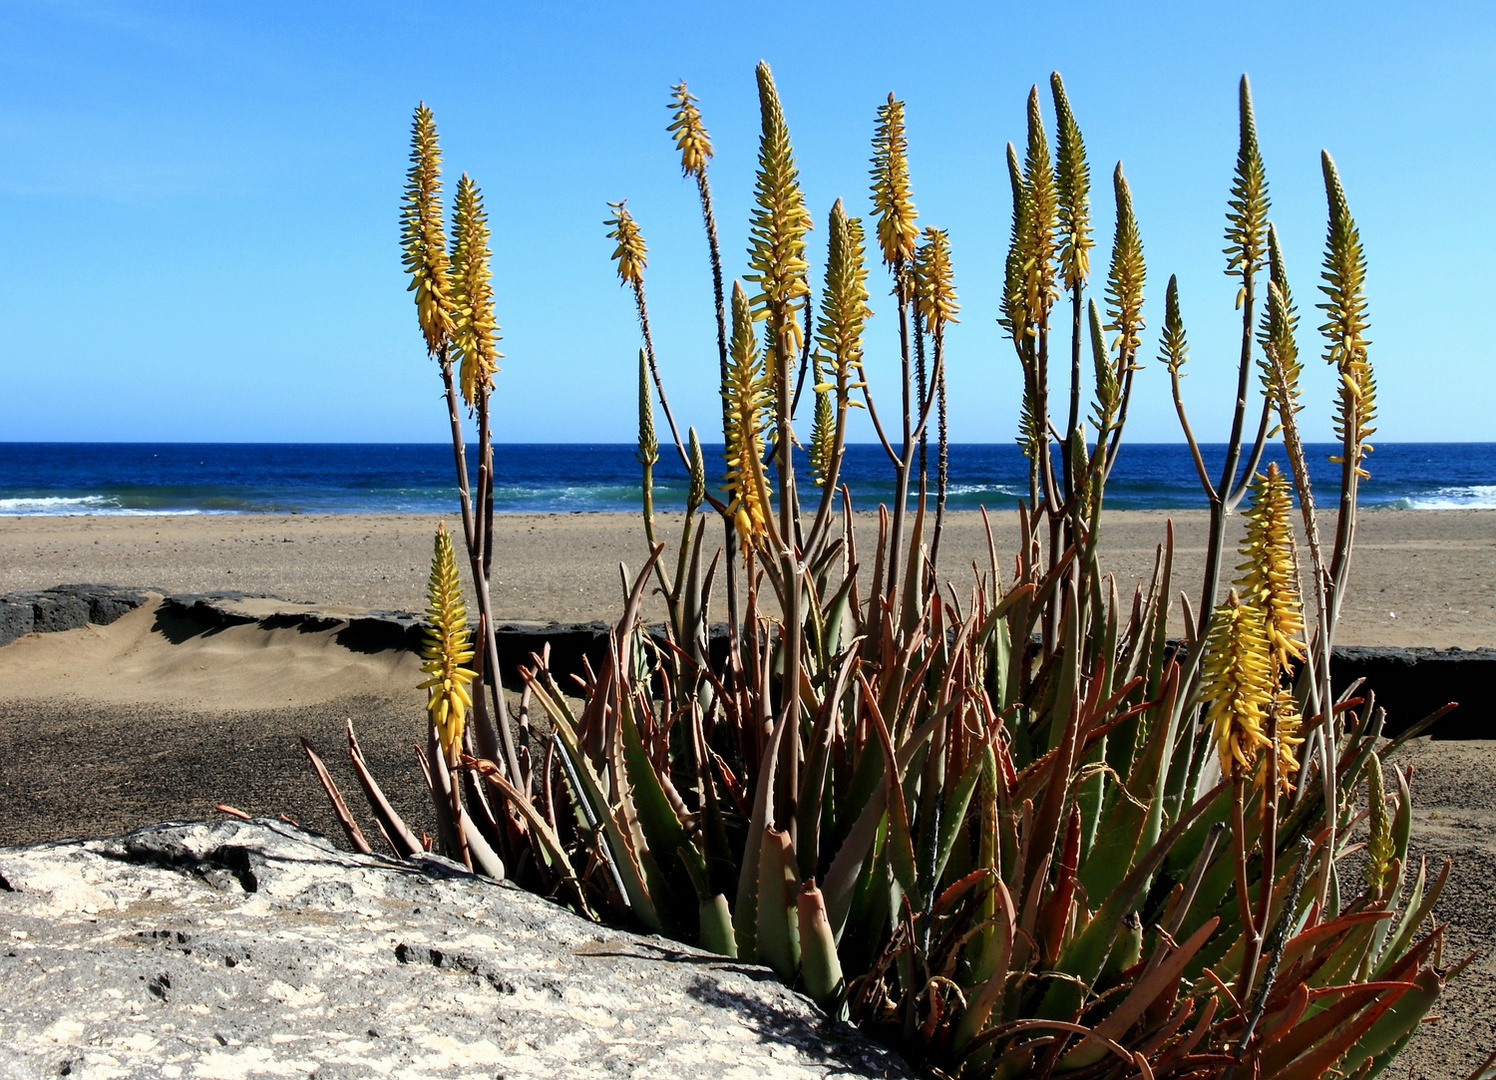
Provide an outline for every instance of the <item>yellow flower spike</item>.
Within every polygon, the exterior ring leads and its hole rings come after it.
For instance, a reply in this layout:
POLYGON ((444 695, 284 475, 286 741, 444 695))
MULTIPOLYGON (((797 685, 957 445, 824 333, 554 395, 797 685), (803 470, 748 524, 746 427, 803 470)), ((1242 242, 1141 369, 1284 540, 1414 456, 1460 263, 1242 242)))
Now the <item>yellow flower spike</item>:
POLYGON ((698 176, 705 170, 708 161, 713 155, 713 149, 697 103, 698 99, 688 92, 686 81, 672 87, 670 107, 673 111, 673 120, 667 129, 674 137, 677 149, 681 156, 682 171, 685 176, 698 176))
POLYGON ((696 431, 694 427, 688 429, 688 458, 690 463, 687 502, 688 513, 694 513, 704 501, 706 493, 705 468, 704 458, 700 442, 696 431))
MULTIPOLYGON (((860 219, 847 217, 842 201, 838 198, 830 214, 825 286, 821 296, 821 312, 817 326, 817 360, 827 364, 830 375, 838 384, 838 399, 844 397, 847 390, 858 384, 863 354, 863 337, 866 321, 873 315, 868 305, 867 270, 860 219)), ((820 389, 819 373, 816 382, 820 389)))
POLYGON ((1294 789, 1294 778, 1300 767, 1294 748, 1302 744, 1304 740, 1299 733, 1302 727, 1302 720, 1297 703, 1289 689, 1281 687, 1276 694, 1277 719, 1276 724, 1279 786, 1283 792, 1288 793, 1294 789))
MULTIPOLYGON (((804 201, 787 126, 769 65, 761 61, 756 70, 762 121, 754 209, 750 226, 749 264, 753 272, 744 277, 758 286, 758 293, 750 300, 755 319, 769 319, 769 335, 776 354, 769 357, 770 364, 791 364, 800 351, 803 339, 796 313, 796 301, 809 295, 805 234, 814 226, 804 201)), ((781 404, 787 416, 788 402, 781 404)))
POLYGON ((460 362, 459 382, 464 400, 471 408, 481 391, 492 390, 492 376, 498 370, 496 361, 503 356, 495 349, 499 329, 495 321, 490 267, 489 226, 480 191, 465 172, 459 183, 454 209, 451 270, 450 277, 453 314, 452 342, 460 362))
POLYGON ((1089 203, 1090 175, 1083 138, 1070 106, 1060 74, 1054 71, 1051 76, 1051 86, 1057 121, 1057 138, 1055 176, 1058 205, 1059 243, 1058 257, 1065 287, 1072 290, 1084 287, 1090 272, 1089 252, 1093 246, 1089 203))
POLYGON ((1270 745, 1264 731, 1265 714, 1275 692, 1261 612, 1251 604, 1243 604, 1234 588, 1212 618, 1203 675, 1203 697, 1207 705, 1206 722, 1212 723, 1223 773, 1230 775, 1234 766, 1249 771, 1255 763, 1257 750, 1270 745))
POLYGON ((820 354, 815 354, 812 358, 815 401, 811 438, 807 448, 807 456, 812 480, 817 487, 824 486, 831 469, 834 450, 835 425, 831 391, 833 386, 821 382, 820 354))
POLYGON ((1223 252, 1228 258, 1227 274, 1238 274, 1243 282, 1237 301, 1239 308, 1245 295, 1246 283, 1253 278, 1266 252, 1269 200, 1264 164, 1259 148, 1249 82, 1244 74, 1239 81, 1239 149, 1228 208, 1228 226, 1225 235, 1228 245, 1223 252))
POLYGON ((1028 231, 1024 244, 1025 260, 1023 269, 1025 304, 1031 316, 1042 322, 1058 293, 1055 258, 1059 250, 1059 194, 1044 128, 1038 91, 1035 85, 1028 98, 1028 138, 1023 169, 1023 182, 1027 195, 1026 216, 1028 231))
POLYGON ((617 242, 612 257, 617 265, 617 271, 622 283, 629 285, 642 285, 644 271, 647 265, 647 248, 638 225, 626 208, 626 200, 607 203, 614 215, 603 223, 611 228, 606 237, 617 242))
POLYGON ((1373 893, 1380 893, 1389 882, 1396 849, 1392 833, 1392 822, 1386 804, 1384 771, 1379 757, 1373 753, 1368 762, 1367 776, 1368 786, 1368 837, 1362 874, 1373 893))
POLYGON ((914 256, 918 231, 909 178, 903 104, 890 92, 886 103, 878 108, 878 121, 874 137, 874 153, 871 172, 874 213, 877 217, 877 237, 885 263, 892 271, 901 268, 914 256))
POLYGON ((1006 259, 1000 324, 1016 345, 1028 335, 1031 318, 1026 302, 1025 269, 1028 262, 1029 219, 1031 215, 1029 194, 1024 184, 1022 170, 1013 143, 1007 143, 1006 157, 1012 200, 1012 210, 1008 251, 1006 259))
POLYGON ((948 231, 927 227, 924 231, 925 241, 915 253, 916 300, 925 325, 933 331, 947 323, 959 322, 955 315, 960 309, 953 279, 948 231))
POLYGON ((1119 331, 1114 346, 1122 355, 1133 355, 1141 345, 1141 331, 1145 325, 1142 314, 1146 268, 1139 229, 1134 215, 1130 191, 1119 161, 1113 176, 1116 201, 1116 227, 1106 292, 1108 322, 1103 329, 1119 331))
POLYGON ((763 433, 767 423, 771 389, 762 354, 756 341, 747 293, 739 282, 734 282, 732 294, 732 329, 727 377, 722 390, 728 408, 725 428, 726 490, 730 497, 729 510, 734 516, 737 534, 745 552, 762 547, 767 539, 770 510, 770 491, 761 466, 764 450, 763 433))
POLYGON ((452 543, 443 523, 439 524, 435 539, 428 594, 426 642, 422 650, 422 670, 430 676, 417 687, 428 691, 428 710, 447 761, 455 765, 459 753, 468 710, 472 704, 468 686, 477 675, 467 667, 474 657, 452 543))
POLYGON ((1237 567, 1244 574, 1235 582, 1243 601, 1261 611, 1266 637, 1275 665, 1286 671, 1291 660, 1301 660, 1305 657, 1304 631, 1297 556, 1291 520, 1292 504, 1288 480, 1275 463, 1270 463, 1267 470, 1253 485, 1253 503, 1246 513, 1247 526, 1241 549, 1245 561, 1237 567))
POLYGON ((434 356, 440 352, 452 332, 451 303, 448 278, 449 263, 444 234, 441 195, 441 155, 432 111, 422 102, 417 106, 412 127, 410 162, 401 213, 402 262, 411 279, 409 291, 415 292, 418 320, 430 354, 434 356))
POLYGON ((1275 227, 1269 222, 1267 232, 1269 277, 1267 302, 1261 318, 1258 340, 1265 357, 1259 362, 1263 389, 1272 399, 1281 424, 1283 408, 1291 408, 1296 414, 1302 407, 1299 403, 1299 380, 1302 370, 1295 338, 1299 317, 1288 282, 1282 253, 1275 227), (1275 361, 1282 366, 1285 378, 1281 391, 1275 371, 1275 361))
POLYGON ((1369 340, 1365 336, 1369 326, 1365 288, 1366 262, 1358 228, 1350 212, 1336 166, 1328 153, 1322 151, 1322 166, 1329 209, 1329 222, 1320 291, 1327 299, 1316 306, 1325 312, 1327 320, 1320 328, 1327 341, 1324 360, 1337 366, 1342 382, 1334 422, 1337 437, 1354 457, 1350 464, 1358 477, 1367 475, 1360 461, 1373 448, 1365 442, 1376 429, 1370 425, 1375 416, 1375 381, 1368 357, 1369 340))

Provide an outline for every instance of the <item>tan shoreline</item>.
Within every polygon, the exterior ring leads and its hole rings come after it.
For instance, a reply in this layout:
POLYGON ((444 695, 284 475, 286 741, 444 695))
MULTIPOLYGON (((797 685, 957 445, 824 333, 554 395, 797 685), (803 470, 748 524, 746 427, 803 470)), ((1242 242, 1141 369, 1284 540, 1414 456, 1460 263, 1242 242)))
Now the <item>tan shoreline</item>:
MULTIPOLYGON (((77 582, 107 582, 181 592, 236 590, 271 593, 292 601, 420 611, 435 515, 279 515, 0 517, 0 593, 77 582)), ((1338 638, 1340 644, 1477 648, 1496 647, 1496 510, 1422 511, 1375 509, 1362 511, 1351 586, 1338 638)), ((496 516, 495 611, 502 620, 611 621, 620 611, 619 562, 638 569, 645 545, 637 514, 517 514, 496 516)), ((1203 511, 1113 511, 1104 518, 1103 556, 1124 594, 1152 572, 1154 552, 1170 518, 1175 524, 1175 613, 1181 590, 1198 606, 1206 523, 1203 511)), ((942 550, 942 575, 964 592, 970 587, 972 562, 988 567, 986 539, 978 513, 950 514, 942 550)), ((991 517, 1004 577, 1010 574, 1017 517, 1009 511, 991 517)), ((659 535, 674 546, 679 536, 679 516, 660 514, 659 535)), ((877 532, 873 515, 859 515, 859 540, 869 548, 877 532)), ((715 618, 724 616, 720 580, 715 618)))

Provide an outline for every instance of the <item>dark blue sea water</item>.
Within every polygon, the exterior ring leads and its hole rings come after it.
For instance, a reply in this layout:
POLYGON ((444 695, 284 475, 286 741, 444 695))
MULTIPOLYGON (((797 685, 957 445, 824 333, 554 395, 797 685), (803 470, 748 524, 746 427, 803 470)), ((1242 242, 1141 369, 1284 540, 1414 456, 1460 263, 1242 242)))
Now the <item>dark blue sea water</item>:
MULTIPOLYGON (((68 444, 0 443, 0 514, 399 513, 445 513, 455 506, 454 462, 450 447, 442 444, 68 444)), ((640 473, 632 445, 497 445, 495 504, 497 511, 588 512, 638 510, 640 473)), ((1372 478, 1362 484, 1362 504, 1422 509, 1496 506, 1496 444, 1486 443, 1379 444, 1369 463, 1372 478)), ((1107 489, 1107 505, 1125 509, 1173 509, 1206 505, 1186 447, 1179 444, 1125 445, 1107 489)), ((1026 489, 1026 461, 1012 444, 963 444, 950 447, 950 507, 1010 509, 1026 489)), ((880 446, 849 446, 843 476, 859 509, 893 501, 892 470, 880 446)), ((677 509, 684 500, 686 475, 674 453, 664 446, 656 474, 656 507, 677 509)), ((1335 499, 1339 468, 1326 462, 1333 446, 1309 447, 1317 501, 1323 504, 1335 499)), ((706 448, 709 474, 721 474, 720 446, 706 448)), ((1226 447, 1205 447, 1209 464, 1218 469, 1226 447)), ((1268 456, 1282 462, 1281 447, 1268 456)))

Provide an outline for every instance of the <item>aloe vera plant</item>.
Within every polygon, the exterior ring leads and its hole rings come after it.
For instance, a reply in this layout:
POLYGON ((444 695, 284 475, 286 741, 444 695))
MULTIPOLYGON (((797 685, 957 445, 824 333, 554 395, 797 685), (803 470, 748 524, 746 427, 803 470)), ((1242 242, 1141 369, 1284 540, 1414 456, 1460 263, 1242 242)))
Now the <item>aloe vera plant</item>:
MULTIPOLYGON (((1227 272, 1240 277, 1243 330, 1233 444, 1219 479, 1207 473, 1178 388, 1188 349, 1176 280, 1169 280, 1160 350, 1211 507, 1209 562, 1197 611, 1181 596, 1185 639, 1166 636, 1176 594, 1172 526, 1161 539, 1152 578, 1127 594, 1104 568, 1103 509, 1143 348, 1143 236, 1120 163, 1113 171, 1115 227, 1102 298, 1088 296, 1093 227, 1086 144, 1059 75, 1050 79, 1057 124, 1053 155, 1037 86, 1028 101, 1025 153, 1007 148, 1014 209, 1001 313, 1023 379, 1019 437, 1030 468, 1013 559, 1002 560, 989 526, 989 565, 959 589, 937 576, 945 470, 945 338, 958 310, 949 237, 917 222, 906 152, 905 106, 891 96, 877 111, 871 223, 831 206, 824 283, 814 297, 806 253, 810 224, 783 106, 767 64, 757 70, 762 129, 746 279, 724 289, 706 164, 712 153, 696 98, 674 87, 671 128, 686 176, 695 177, 715 275, 725 458, 718 498, 693 428, 683 441, 668 405, 649 327, 643 230, 619 201, 607 223, 621 282, 632 290, 642 332, 639 440, 646 548, 602 665, 568 687, 535 655, 512 729, 496 679, 486 581, 493 467, 485 418, 489 373, 476 376, 482 462, 476 511, 462 504, 481 622, 474 668, 491 685, 465 728, 433 714, 427 770, 444 846, 469 838, 474 868, 510 876, 593 917, 630 924, 768 966, 938 1076, 1375 1076, 1410 1037, 1449 977, 1433 909, 1450 871, 1410 865, 1411 794, 1372 698, 1331 684, 1327 659, 1353 548, 1355 499, 1374 411, 1361 243, 1333 162, 1323 159, 1330 215, 1324 272, 1326 359, 1338 367, 1342 490, 1332 546, 1322 545, 1298 423, 1297 317, 1269 210, 1247 83, 1241 82, 1241 147, 1230 202, 1227 272), (851 409, 865 407, 895 474, 898 500, 860 548, 840 470, 851 409), (885 425, 862 367, 869 344, 868 235, 894 279, 899 412, 885 425), (675 553, 654 532, 655 401, 692 479, 675 553), (717 559, 705 542, 703 506, 724 520, 734 586, 726 661, 711 664, 706 634, 717 559), (1217 604, 1227 514, 1250 495, 1249 526, 1231 592, 1217 604), (797 488, 795 402, 808 374, 815 408, 807 454, 813 487, 797 488), (1291 510, 1295 490, 1307 537, 1313 617, 1306 617, 1291 510), (1255 469, 1274 429, 1282 431, 1292 475, 1255 469), (1063 429, 1050 416, 1050 358, 1069 346, 1062 384, 1063 429), (671 618, 661 634, 640 624, 649 589, 663 593, 671 618), (930 512, 925 444, 936 417, 936 501, 930 512), (1366 835, 1360 878, 1341 872, 1366 835), (1258 434, 1238 449, 1255 407, 1258 434)), ((435 127, 418 111, 405 236, 422 330, 447 385, 460 478, 466 476, 448 350, 491 324, 449 298, 475 277, 474 232, 462 231, 448 270, 435 205, 435 127)), ((399 856, 417 844, 364 767, 350 726, 350 753, 381 830, 399 856)), ((369 845, 315 755, 353 844, 369 845)), ((446 626, 433 571, 434 642, 453 637, 446 626)))

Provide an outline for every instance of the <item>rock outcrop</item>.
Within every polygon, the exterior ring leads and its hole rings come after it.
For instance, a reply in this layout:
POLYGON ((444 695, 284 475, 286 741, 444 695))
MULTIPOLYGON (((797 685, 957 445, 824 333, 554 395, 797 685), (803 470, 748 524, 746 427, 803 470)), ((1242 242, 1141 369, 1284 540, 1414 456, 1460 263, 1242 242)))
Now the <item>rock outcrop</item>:
POLYGON ((80 628, 87 624, 107 625, 148 600, 142 591, 112 585, 78 584, 59 586, 38 592, 19 592, 0 596, 0 647, 31 632, 55 632, 80 628))
POLYGON ((782 986, 766 971, 669 942, 594 925, 519 889, 472 876, 437 856, 402 865, 339 851, 322 838, 280 822, 258 820, 162 824, 114 838, 0 850, 0 1075, 98 1077, 534 1077, 913 1077, 908 1065, 782 986))

